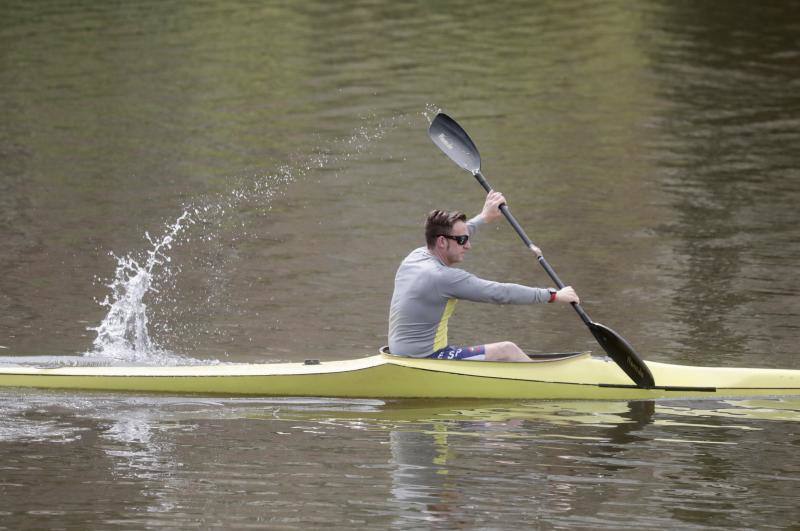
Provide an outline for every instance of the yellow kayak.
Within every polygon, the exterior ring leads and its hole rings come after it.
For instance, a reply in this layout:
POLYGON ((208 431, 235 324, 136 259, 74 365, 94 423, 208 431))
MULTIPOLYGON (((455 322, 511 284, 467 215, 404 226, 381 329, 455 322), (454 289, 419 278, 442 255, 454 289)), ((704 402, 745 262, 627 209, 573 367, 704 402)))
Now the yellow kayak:
POLYGON ((655 379, 656 387, 649 389, 637 388, 614 362, 604 357, 594 357, 587 352, 565 355, 544 355, 534 363, 508 363, 477 361, 453 361, 407 358, 383 354, 349 360, 264 364, 231 364, 157 367, 143 366, 71 367, 46 368, 14 366, 0 368, 0 387, 117 391, 123 392, 246 396, 292 396, 376 398, 576 399, 613 400, 670 398, 705 398, 800 395, 800 370, 698 367, 646 362, 655 379))

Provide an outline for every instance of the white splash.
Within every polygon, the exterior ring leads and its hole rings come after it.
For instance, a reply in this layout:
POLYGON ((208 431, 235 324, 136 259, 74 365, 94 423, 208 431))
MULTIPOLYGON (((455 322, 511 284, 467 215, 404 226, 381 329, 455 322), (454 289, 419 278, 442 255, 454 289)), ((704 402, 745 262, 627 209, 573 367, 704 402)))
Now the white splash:
MULTIPOLYGON (((145 299, 158 304, 158 292, 154 285, 170 284, 182 268, 171 265, 170 252, 176 244, 190 242, 189 237, 181 238, 191 225, 202 226, 203 233, 198 239, 207 242, 216 238, 218 229, 226 213, 234 211, 245 203, 255 204, 268 209, 275 198, 284 194, 288 185, 313 171, 353 159, 363 152, 371 142, 383 138, 388 130, 407 117, 401 116, 384 121, 372 128, 360 127, 347 139, 334 143, 334 147, 342 148, 337 156, 323 150, 318 150, 292 166, 282 166, 275 174, 254 176, 244 184, 227 193, 202 201, 203 206, 184 206, 183 212, 172 224, 168 224, 165 233, 158 239, 145 235, 152 248, 143 255, 132 253, 120 257, 112 253, 117 262, 114 278, 106 285, 111 291, 100 304, 109 310, 100 325, 87 329, 97 333, 91 352, 87 352, 84 356, 109 360, 111 362, 166 365, 212 363, 217 361, 202 361, 176 354, 157 344, 153 338, 148 320, 148 308, 145 299)), ((155 328, 160 331, 171 330, 165 323, 159 323, 155 328)))
POLYGON ((170 261, 167 251, 171 249, 176 238, 190 224, 195 223, 188 210, 183 212, 160 239, 155 242, 148 233, 145 234, 152 247, 146 254, 147 258, 143 266, 131 255, 120 257, 115 256, 117 263, 114 279, 107 285, 112 292, 100 304, 108 309, 108 313, 99 326, 88 328, 98 333, 92 345, 94 349, 91 355, 97 355, 121 361, 140 362, 155 362, 171 364, 185 359, 156 346, 151 339, 148 329, 147 305, 143 302, 145 295, 152 290, 153 275, 155 267, 170 261))

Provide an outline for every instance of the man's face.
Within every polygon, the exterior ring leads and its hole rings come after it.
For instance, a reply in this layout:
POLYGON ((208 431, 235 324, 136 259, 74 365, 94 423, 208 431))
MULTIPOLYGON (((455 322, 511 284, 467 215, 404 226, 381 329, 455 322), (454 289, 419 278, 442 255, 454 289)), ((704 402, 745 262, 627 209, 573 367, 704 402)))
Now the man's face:
MULTIPOLYGON (((470 241, 468 241, 462 246, 455 241, 447 238, 443 238, 439 241, 444 241, 443 257, 448 265, 452 265, 463 261, 465 254, 471 247, 470 241)), ((470 235, 466 223, 461 221, 457 221, 453 226, 450 234, 453 236, 470 235)))

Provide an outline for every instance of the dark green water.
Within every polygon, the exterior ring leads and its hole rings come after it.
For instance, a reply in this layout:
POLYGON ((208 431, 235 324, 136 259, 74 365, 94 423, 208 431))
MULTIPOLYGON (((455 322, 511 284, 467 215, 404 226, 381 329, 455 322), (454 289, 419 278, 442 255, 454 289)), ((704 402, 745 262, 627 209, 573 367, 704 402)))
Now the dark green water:
MULTIPOLYGON (((344 2, 2 2, 0 19, 0 355, 73 355, 88 352, 109 309, 101 305, 121 257, 144 263, 150 250, 185 212, 191 220, 151 268, 152 286, 138 300, 154 353, 239 362, 342 358, 369 354, 384 343, 392 280, 399 261, 420 242, 424 213, 439 206, 477 212, 483 200, 479 186, 438 152, 424 132, 438 108, 456 117, 479 144, 485 173, 566 283, 576 287, 590 316, 622 333, 646 359, 687 364, 798 368, 800 230, 800 5, 796 2, 646 2, 344 2)), ((797 401, 713 403, 495 404, 239 401, 6 392, 0 394, 0 528, 295 527, 604 528, 790 527, 800 520, 795 500, 800 472, 797 401)), ((575 315, 567 308, 490 307, 462 304, 451 322, 451 335, 463 344, 507 339, 539 352, 598 348, 575 315)), ((464 267, 487 278, 542 286, 550 283, 508 227, 498 223, 478 239, 464 267)))

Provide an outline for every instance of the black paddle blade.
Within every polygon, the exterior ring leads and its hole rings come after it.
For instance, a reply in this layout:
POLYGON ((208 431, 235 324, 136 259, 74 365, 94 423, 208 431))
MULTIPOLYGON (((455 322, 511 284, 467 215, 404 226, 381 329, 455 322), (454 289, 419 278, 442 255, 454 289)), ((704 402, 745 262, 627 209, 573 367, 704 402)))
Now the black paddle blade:
POLYGON ((477 148, 470 138, 457 122, 444 113, 438 113, 429 127, 428 133, 432 141, 452 160, 462 168, 474 174, 480 172, 480 156, 477 148))
POLYGON ((646 388, 651 388, 655 386, 654 379, 649 369, 634 350, 632 346, 621 336, 609 328, 599 323, 592 322, 588 325, 590 330, 598 342, 606 352, 639 387, 646 388))

